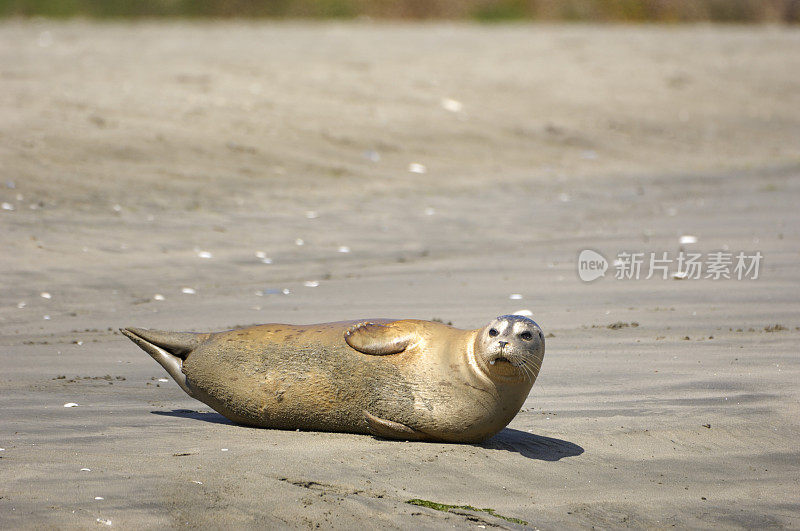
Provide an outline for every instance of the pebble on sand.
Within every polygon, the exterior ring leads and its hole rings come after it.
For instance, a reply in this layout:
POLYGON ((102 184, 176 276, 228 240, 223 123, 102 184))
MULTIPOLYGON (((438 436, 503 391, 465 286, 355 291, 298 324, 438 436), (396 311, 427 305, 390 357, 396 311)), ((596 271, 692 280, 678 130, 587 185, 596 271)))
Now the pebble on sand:
POLYGON ((692 244, 697 243, 698 239, 696 236, 690 235, 682 235, 680 238, 680 244, 692 244))
POLYGON ((350 252, 350 248, 347 246, 339 246, 337 252, 342 253, 348 253, 350 252))
POLYGON ((78 407, 80 405, 74 402, 64 403, 63 407, 66 408, 78 407))
POLYGON ((316 211, 306 211, 305 213, 305 217, 308 219, 316 219, 320 216, 319 215, 316 211))
POLYGON ((512 314, 521 316, 530 317, 534 314, 533 313, 532 311, 528 309, 524 309, 516 311, 512 314))
POLYGON ((298 237, 295 241, 295 245, 299 246, 303 246, 305 243, 303 239, 299 238, 298 237))
POLYGON ((91 471, 91 469, 87 468, 81 468, 80 471, 87 472, 91 471))
POLYGON ((523 298, 523 296, 522 295, 518 293, 514 293, 514 294, 509 295, 509 299, 514 300, 519 300, 523 298))
POLYGON ((196 290, 192 288, 188 287, 185 287, 181 290, 183 294, 196 294, 196 290))
POLYGON ((96 521, 101 524, 109 526, 111 526, 113 521, 105 519, 97 518, 96 521))
POLYGON ((197 254, 198 258, 209 259, 213 257, 212 253, 207 251, 198 251, 197 254))
POLYGON ((305 287, 318 287, 319 285, 319 281, 314 281, 305 281, 304 284, 305 287))
POLYGON ((161 294, 158 293, 154 295, 153 298, 156 301, 164 301, 165 299, 165 297, 161 294))
POLYGON ((51 299, 52 297, 52 295, 48 292, 42 292, 41 294, 40 292, 40 297, 44 298, 45 299, 51 299))
POLYGON ((15 208, 13 204, 7 202, 3 202, 1 206, 3 210, 11 211, 15 210, 15 208))

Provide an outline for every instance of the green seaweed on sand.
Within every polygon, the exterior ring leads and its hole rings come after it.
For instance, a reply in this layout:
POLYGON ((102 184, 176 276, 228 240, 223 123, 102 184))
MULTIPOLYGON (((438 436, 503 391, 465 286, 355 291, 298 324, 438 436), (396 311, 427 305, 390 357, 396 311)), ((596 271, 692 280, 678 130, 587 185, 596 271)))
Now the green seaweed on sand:
POLYGON ((528 522, 523 520, 511 517, 507 517, 499 514, 493 509, 489 508, 478 508, 468 505, 451 505, 439 503, 427 500, 417 499, 412 499, 405 502, 408 504, 429 508, 440 511, 448 512, 452 509, 459 509, 477 512, 484 512, 498 518, 520 525, 528 525, 528 522))

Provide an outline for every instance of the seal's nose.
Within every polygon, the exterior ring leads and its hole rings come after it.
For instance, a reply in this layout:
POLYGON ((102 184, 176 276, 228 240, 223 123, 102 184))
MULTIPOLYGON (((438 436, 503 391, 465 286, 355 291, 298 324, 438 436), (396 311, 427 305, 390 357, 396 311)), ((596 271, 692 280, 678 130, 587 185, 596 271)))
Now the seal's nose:
POLYGON ((501 349, 505 347, 508 343, 507 341, 499 341, 499 344, 501 349))

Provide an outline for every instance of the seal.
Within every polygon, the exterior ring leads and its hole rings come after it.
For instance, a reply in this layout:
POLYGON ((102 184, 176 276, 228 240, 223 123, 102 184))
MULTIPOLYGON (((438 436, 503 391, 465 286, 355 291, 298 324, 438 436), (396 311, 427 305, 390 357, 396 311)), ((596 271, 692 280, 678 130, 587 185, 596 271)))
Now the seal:
POLYGON ((120 331, 159 362, 184 391, 236 423, 258 427, 360 433, 391 439, 457 442, 479 442, 496 434, 512 420, 523 404, 539 372, 543 360, 545 344, 541 328, 531 319, 515 315, 502 315, 478 330, 463 330, 431 321, 382 319, 303 325, 268 324, 214 333, 166 332, 128 327, 120 331))

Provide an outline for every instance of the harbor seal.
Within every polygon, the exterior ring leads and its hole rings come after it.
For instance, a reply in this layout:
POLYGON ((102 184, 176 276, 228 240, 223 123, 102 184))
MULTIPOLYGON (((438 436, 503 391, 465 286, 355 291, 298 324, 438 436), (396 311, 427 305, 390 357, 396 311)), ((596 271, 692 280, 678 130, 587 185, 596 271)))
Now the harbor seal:
POLYGON ((162 365, 184 391, 236 423, 259 427, 361 433, 390 439, 459 442, 479 442, 497 433, 510 422, 522 406, 540 370, 546 344, 540 327, 530 318, 504 314, 478 330, 462 330, 441 323, 419 320, 365 320, 306 325, 268 324, 215 333, 166 332, 134 328, 120 330, 162 365))

